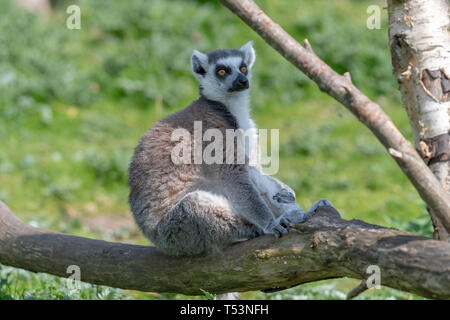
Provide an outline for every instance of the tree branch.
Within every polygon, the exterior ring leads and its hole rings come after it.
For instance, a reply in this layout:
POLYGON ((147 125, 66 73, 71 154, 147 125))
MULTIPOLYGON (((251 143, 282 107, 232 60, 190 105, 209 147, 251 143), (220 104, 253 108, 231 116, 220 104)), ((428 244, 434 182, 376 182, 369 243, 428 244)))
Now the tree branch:
POLYGON ((363 123, 371 130, 387 150, 393 150, 390 154, 415 187, 421 197, 429 206, 448 232, 450 232, 450 197, 416 151, 409 141, 403 136, 380 106, 361 93, 352 83, 349 75, 340 75, 333 70, 314 53, 308 41, 302 46, 269 17, 251 0, 218 0, 225 6, 238 16, 284 57, 304 73, 318 85, 320 89, 334 98, 346 107, 363 123))
POLYGON ((0 263, 37 272, 43 272, 68 278, 67 267, 74 264, 80 267, 82 281, 126 289, 163 292, 173 292, 196 295, 202 294, 201 289, 214 293, 256 290, 276 291, 309 282, 340 277, 367 278, 366 270, 369 265, 378 265, 381 271, 381 284, 387 286, 414 293, 430 298, 450 299, 450 243, 429 239, 411 234, 370 224, 357 220, 348 221, 341 219, 337 211, 330 207, 321 208, 304 223, 295 226, 289 234, 279 239, 269 236, 264 236, 232 246, 216 256, 192 258, 179 258, 167 256, 152 247, 115 243, 62 234, 29 226, 17 218, 7 206, 0 202, 0 263))
POLYGON ((368 289, 367 286, 366 281, 364 280, 362 280, 360 284, 349 292, 347 295, 346 299, 348 300, 352 299, 368 289))

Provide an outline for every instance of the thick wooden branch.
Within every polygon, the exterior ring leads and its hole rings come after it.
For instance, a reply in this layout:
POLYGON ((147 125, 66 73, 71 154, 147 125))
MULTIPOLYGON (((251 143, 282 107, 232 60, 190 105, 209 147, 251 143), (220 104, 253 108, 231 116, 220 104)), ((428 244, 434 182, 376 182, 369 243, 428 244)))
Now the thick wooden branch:
POLYGON ((450 299, 450 243, 430 239, 399 231, 365 223, 358 220, 346 221, 332 208, 326 207, 311 215, 306 222, 296 226, 289 234, 279 239, 267 235, 234 245, 216 256, 193 258, 176 258, 167 256, 152 247, 115 243, 78 237, 39 229, 26 224, 17 218, 6 205, 0 202, 0 263, 36 272, 43 272, 68 278, 67 268, 71 265, 79 265, 82 281, 121 288, 145 291, 172 292, 196 295, 202 294, 201 289, 214 293, 256 290, 280 290, 303 283, 346 276, 363 280, 369 276, 366 272, 368 265, 379 265, 381 284, 431 298, 450 299))
POLYGON ((441 222, 446 230, 450 233, 450 197, 413 147, 404 137, 381 107, 363 94, 352 84, 350 75, 340 75, 333 70, 315 54, 306 39, 304 47, 301 45, 269 17, 251 0, 218 0, 238 16, 284 57, 304 73, 318 85, 320 89, 328 94, 344 105, 348 109, 373 132, 415 187, 421 197, 428 205, 441 222))

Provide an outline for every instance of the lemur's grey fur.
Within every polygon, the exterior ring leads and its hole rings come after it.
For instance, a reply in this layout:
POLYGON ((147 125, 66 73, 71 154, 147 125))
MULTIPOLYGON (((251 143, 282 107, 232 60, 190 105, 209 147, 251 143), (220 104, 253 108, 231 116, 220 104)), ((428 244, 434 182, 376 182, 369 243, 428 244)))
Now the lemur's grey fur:
MULTIPOLYGON (((276 179, 262 173, 258 165, 254 166, 247 161, 243 164, 236 163, 228 164, 174 164, 171 158, 171 153, 178 141, 172 141, 172 134, 176 129, 183 128, 192 134, 194 130, 194 121, 202 121, 202 131, 214 128, 225 134, 226 129, 251 129, 256 127, 250 116, 248 97, 248 89, 251 83, 251 68, 255 60, 255 54, 251 41, 239 49, 217 50, 205 54, 194 50, 191 59, 192 71, 199 83, 200 98, 184 109, 163 119, 145 133, 136 148, 129 170, 129 184, 131 188, 129 200, 136 222, 150 241, 167 254, 180 256, 187 255, 202 255, 216 252, 235 241, 252 238, 262 234, 272 234, 280 236, 288 232, 290 223, 303 221, 307 213, 321 205, 330 205, 327 200, 318 201, 309 211, 305 212, 295 203, 295 193, 287 186, 276 179)), ((258 140, 255 132, 251 137, 252 144, 258 140)))

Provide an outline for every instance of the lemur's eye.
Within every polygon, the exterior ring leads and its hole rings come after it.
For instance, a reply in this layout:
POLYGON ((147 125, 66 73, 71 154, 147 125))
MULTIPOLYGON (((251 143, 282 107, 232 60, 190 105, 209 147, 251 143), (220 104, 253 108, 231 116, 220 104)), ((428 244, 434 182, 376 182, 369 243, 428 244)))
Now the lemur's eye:
POLYGON ((221 69, 217 71, 218 74, 222 76, 226 74, 226 71, 222 69, 221 69))
POLYGON ((245 67, 241 67, 240 70, 242 73, 246 73, 247 72, 247 68, 245 67))

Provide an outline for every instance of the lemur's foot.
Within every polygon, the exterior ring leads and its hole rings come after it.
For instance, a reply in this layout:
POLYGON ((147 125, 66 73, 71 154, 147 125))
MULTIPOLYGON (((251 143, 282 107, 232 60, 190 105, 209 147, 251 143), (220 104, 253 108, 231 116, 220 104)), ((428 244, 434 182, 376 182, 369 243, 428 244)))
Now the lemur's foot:
POLYGON ((295 207, 288 211, 283 214, 282 217, 291 224, 296 224, 301 223, 305 221, 307 216, 307 213, 296 204, 295 203, 295 207))
POLYGON ((317 201, 306 211, 302 210, 296 203, 294 208, 288 211, 281 216, 284 220, 290 224, 298 224, 304 222, 309 214, 316 211, 319 207, 329 206, 334 208, 331 202, 327 199, 321 199, 317 201))
POLYGON ((282 216, 276 219, 275 219, 264 229, 264 233, 267 234, 272 234, 276 236, 278 238, 285 234, 287 234, 289 231, 290 222, 282 216))
POLYGON ((334 207, 331 202, 327 199, 321 199, 317 201, 306 211, 306 214, 309 214, 316 211, 319 207, 329 206, 334 208, 334 207))

